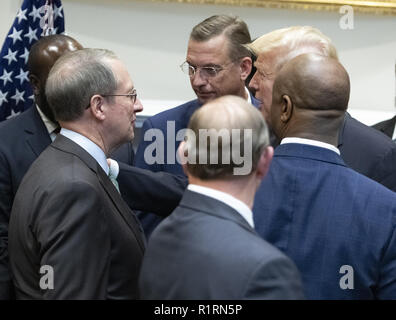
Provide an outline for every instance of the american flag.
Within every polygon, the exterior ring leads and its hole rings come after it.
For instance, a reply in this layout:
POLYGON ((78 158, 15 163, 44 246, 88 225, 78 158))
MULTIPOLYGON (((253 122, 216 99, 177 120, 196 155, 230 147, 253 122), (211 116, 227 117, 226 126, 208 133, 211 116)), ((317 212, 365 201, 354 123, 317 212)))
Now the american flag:
POLYGON ((33 43, 38 40, 41 36, 64 32, 64 17, 63 8, 60 0, 24 0, 22 5, 17 14, 13 24, 4 42, 0 56, 0 121, 10 118, 20 113, 33 105, 33 93, 29 83, 28 76, 27 63, 29 51, 33 43))

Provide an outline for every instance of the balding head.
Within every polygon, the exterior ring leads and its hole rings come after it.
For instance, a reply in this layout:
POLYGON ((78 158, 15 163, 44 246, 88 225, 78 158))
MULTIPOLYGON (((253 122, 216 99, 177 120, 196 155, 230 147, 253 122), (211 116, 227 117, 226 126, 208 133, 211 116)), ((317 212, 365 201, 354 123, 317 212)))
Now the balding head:
POLYGON ((45 94, 45 86, 48 76, 50 70, 59 57, 65 53, 81 49, 83 47, 74 39, 65 35, 58 34, 43 37, 38 40, 31 48, 29 55, 28 62, 29 78, 31 85, 32 85, 36 103, 47 117, 54 122, 56 122, 54 116, 50 108, 49 108, 45 94))
POLYGON ((188 150, 189 160, 186 166, 188 173, 203 180, 229 178, 234 175, 247 175, 256 169, 259 158, 263 151, 269 144, 269 137, 267 127, 265 122, 258 110, 241 98, 234 96, 225 96, 214 100, 206 104, 195 112, 191 118, 188 127, 186 149, 188 150))
POLYGON ((275 133, 279 138, 283 138, 287 136, 326 136, 326 140, 337 140, 338 130, 348 105, 350 89, 350 83, 348 74, 342 65, 336 60, 331 58, 316 54, 309 53, 300 55, 291 60, 282 67, 278 73, 274 83, 273 90, 271 112, 271 122, 275 133))

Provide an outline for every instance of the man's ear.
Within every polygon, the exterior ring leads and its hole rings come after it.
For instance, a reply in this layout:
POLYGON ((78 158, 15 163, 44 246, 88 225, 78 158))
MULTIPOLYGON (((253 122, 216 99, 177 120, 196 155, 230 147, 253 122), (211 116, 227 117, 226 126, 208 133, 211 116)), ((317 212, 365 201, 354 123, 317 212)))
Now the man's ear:
POLYGON ((252 69, 252 61, 250 57, 243 57, 240 62, 241 74, 241 80, 245 81, 250 74, 252 69))
POLYGON ((266 175, 268 171, 274 154, 274 150, 272 146, 267 146, 264 150, 261 155, 257 166, 257 174, 260 180, 262 180, 266 175))
POLYGON ((292 101, 290 97, 288 95, 284 94, 282 97, 281 112, 280 120, 285 123, 287 123, 291 118, 293 111, 294 106, 292 101))
POLYGON ((90 100, 90 103, 89 108, 94 116, 99 120, 103 120, 102 121, 106 118, 106 112, 104 104, 104 99, 102 96, 98 95, 93 95, 90 100))
POLYGON ((187 162, 188 152, 186 147, 186 143, 185 141, 181 141, 177 151, 179 160, 182 166, 184 172, 187 176, 187 162))
POLYGON ((39 94, 41 89, 40 81, 37 76, 33 74, 29 74, 29 76, 28 77, 33 90, 33 92, 35 96, 39 94))

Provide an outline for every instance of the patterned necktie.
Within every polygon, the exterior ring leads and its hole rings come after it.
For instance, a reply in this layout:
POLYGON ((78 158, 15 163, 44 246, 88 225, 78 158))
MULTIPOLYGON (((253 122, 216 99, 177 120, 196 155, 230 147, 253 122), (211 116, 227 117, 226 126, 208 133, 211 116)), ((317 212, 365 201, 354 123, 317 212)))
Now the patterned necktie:
POLYGON ((111 181, 119 193, 120 193, 119 186, 117 180, 114 176, 111 171, 109 171, 109 175, 108 176, 111 181))

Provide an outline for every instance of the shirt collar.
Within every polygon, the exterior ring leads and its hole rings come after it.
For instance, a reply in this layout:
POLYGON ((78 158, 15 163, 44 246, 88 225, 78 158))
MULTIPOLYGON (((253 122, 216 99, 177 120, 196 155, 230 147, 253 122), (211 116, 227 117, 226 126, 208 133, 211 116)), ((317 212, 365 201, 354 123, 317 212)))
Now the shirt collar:
POLYGON ((294 143, 310 145, 314 146, 319 147, 325 148, 337 153, 339 156, 340 154, 340 153, 339 149, 332 145, 321 141, 309 139, 294 137, 289 137, 282 139, 282 140, 280 144, 294 143))
POLYGON ((396 136, 396 125, 395 125, 393 133, 392 140, 394 140, 395 142, 396 136))
POLYGON ((252 104, 252 100, 251 97, 250 92, 246 86, 245 87, 245 91, 247 95, 248 99, 247 97, 247 102, 251 104, 252 104))
POLYGON ((60 134, 68 138, 77 144, 81 147, 93 157, 100 165, 107 175, 109 174, 109 168, 106 156, 102 149, 96 144, 92 141, 86 137, 74 131, 62 128, 60 134))
POLYGON ((58 128, 58 125, 52 121, 45 115, 37 104, 36 103, 36 107, 41 118, 48 132, 48 134, 51 134, 54 130, 58 128))
POLYGON ((251 210, 246 204, 239 200, 229 194, 210 188, 198 185, 193 184, 189 184, 187 188, 188 190, 205 195, 206 196, 210 197, 222 202, 231 207, 239 213, 248 223, 254 229, 253 215, 251 210))

